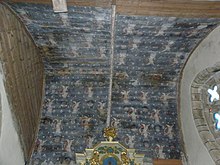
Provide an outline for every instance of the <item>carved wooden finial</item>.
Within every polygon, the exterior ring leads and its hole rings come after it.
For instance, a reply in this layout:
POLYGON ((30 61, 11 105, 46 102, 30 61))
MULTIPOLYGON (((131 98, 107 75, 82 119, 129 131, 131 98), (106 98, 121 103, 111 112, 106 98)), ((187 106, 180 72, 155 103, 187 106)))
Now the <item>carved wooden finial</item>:
POLYGON ((116 134, 116 128, 110 127, 106 128, 104 130, 104 136, 107 140, 111 142, 116 136, 117 132, 116 134))

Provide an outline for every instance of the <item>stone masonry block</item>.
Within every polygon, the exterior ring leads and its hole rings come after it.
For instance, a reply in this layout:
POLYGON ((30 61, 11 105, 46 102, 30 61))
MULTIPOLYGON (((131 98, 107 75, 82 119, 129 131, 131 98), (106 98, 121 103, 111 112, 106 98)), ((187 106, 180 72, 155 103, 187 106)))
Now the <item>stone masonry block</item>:
POLYGON ((198 126, 203 126, 207 124, 206 120, 204 118, 201 118, 193 120, 195 121, 195 125, 198 126))
POLYGON ((220 158, 220 149, 216 149, 218 150, 212 150, 211 149, 210 154, 214 161, 218 161, 220 158))
POLYGON ((208 126, 199 126, 197 127, 198 131, 199 132, 206 131, 210 131, 209 130, 208 126))
POLYGON ((211 150, 218 149, 219 150, 220 148, 219 144, 216 143, 216 141, 208 141, 210 142, 206 142, 205 145, 209 151, 211 150))
POLYGON ((202 109, 202 107, 203 107, 201 102, 199 101, 193 101, 192 104, 192 109, 202 109))
POLYGON ((201 101, 202 97, 201 99, 201 94, 199 93, 193 93, 192 96, 192 101, 201 101))
POLYGON ((203 142, 212 141, 214 141, 215 140, 213 135, 212 135, 210 131, 203 131, 199 133, 201 138, 203 142))
POLYGON ((197 87, 192 87, 191 89, 191 93, 201 93, 201 88, 197 87))
POLYGON ((203 114, 202 109, 196 109, 198 110, 193 110, 193 113, 194 119, 204 119, 204 115, 203 114))

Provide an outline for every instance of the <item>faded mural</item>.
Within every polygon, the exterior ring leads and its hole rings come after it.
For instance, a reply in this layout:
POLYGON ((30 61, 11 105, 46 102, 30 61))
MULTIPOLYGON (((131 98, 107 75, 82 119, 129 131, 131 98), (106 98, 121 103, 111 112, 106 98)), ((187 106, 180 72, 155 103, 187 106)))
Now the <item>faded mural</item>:
MULTIPOLYGON (((54 14, 51 6, 44 5, 20 4, 9 4, 15 10, 27 27, 43 56, 46 74, 46 83, 45 96, 38 138, 30 164, 74 164, 76 152, 83 152, 85 148, 90 148, 99 141, 103 140, 103 129, 106 125, 108 96, 109 89, 110 67, 111 15, 111 10, 107 9, 91 7, 68 7, 68 13, 54 14)), ((216 19, 192 18, 125 16, 116 14, 115 41, 113 74, 111 126, 116 127, 119 135, 116 139, 131 148, 136 148, 138 153, 143 153, 149 162, 152 158, 181 159, 180 136, 177 119, 177 89, 181 68, 189 55, 200 41, 220 22, 216 19)))

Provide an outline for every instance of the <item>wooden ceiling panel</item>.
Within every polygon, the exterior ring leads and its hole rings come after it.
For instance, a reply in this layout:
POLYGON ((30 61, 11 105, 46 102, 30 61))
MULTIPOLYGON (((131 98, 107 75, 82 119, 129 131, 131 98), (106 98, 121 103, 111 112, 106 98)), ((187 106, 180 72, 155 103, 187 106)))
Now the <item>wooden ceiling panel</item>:
POLYGON ((220 2, 204 2, 206 1, 201 2, 197 1, 198 2, 192 1, 170 1, 172 0, 166 1, 152 1, 136 0, 134 3, 134 0, 117 0, 117 12, 122 14, 137 15, 148 15, 167 16, 188 17, 220 17, 220 2))
MULTIPOLYGON (((105 7, 110 8, 112 3, 116 3, 118 13, 126 15, 146 15, 165 16, 188 17, 220 17, 220 1, 209 1, 205 0, 201 1, 193 0, 182 0, 184 1, 176 0, 67 0, 68 5, 79 6, 90 6, 105 7)), ((44 4, 51 4, 52 6, 52 0, 10 0, 13 2, 24 2, 44 4)))
MULTIPOLYGON (((67 4, 69 5, 78 6, 90 6, 105 7, 111 7, 111 1, 109 0, 67 0, 67 4)), ((12 2, 18 2, 18 3, 22 2, 29 3, 44 4, 51 4, 52 6, 52 0, 9 0, 12 2)), ((5 0, 0 0, 0 2, 3 1, 5 0)))

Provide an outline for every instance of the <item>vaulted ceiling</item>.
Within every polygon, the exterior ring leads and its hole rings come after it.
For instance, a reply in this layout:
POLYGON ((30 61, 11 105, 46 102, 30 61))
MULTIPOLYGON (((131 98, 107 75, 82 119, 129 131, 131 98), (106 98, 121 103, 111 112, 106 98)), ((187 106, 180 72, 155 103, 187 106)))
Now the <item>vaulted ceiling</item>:
POLYGON ((40 127, 37 137, 36 147, 32 157, 32 162, 39 163, 46 162, 61 163, 75 160, 74 153, 79 152, 103 139, 103 128, 110 124, 118 129, 118 140, 131 148, 136 147, 138 152, 146 154, 146 162, 154 158, 180 159, 181 147, 181 139, 178 122, 178 87, 181 76, 181 71, 190 55, 196 47, 220 22, 220 2, 196 1, 149 1, 135 0, 128 1, 122 0, 112 1, 78 1, 72 0, 68 1, 68 13, 54 13, 50 1, 15 0, 5 5, 18 16, 27 29, 41 53, 45 71, 45 94, 40 127), (111 4, 116 4, 116 14, 114 14, 111 4), (16 3, 18 2, 33 2, 31 3, 16 3), (112 123, 107 123, 109 118, 112 123))

